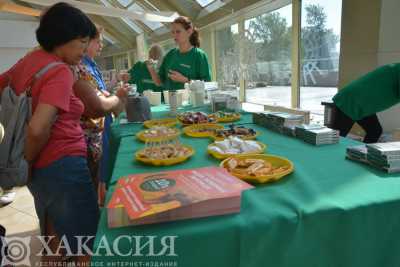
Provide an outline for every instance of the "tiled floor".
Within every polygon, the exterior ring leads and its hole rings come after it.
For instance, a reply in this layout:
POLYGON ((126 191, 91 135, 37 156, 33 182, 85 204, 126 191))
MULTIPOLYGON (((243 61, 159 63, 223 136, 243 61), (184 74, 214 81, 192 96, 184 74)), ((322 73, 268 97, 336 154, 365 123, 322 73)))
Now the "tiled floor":
POLYGON ((0 207, 0 224, 6 228, 6 238, 16 237, 21 238, 31 237, 30 248, 30 260, 33 267, 38 262, 40 258, 36 255, 41 249, 40 243, 36 236, 40 234, 39 225, 38 218, 37 218, 34 206, 33 198, 29 191, 26 187, 16 188, 17 195, 14 202, 4 207, 0 207))

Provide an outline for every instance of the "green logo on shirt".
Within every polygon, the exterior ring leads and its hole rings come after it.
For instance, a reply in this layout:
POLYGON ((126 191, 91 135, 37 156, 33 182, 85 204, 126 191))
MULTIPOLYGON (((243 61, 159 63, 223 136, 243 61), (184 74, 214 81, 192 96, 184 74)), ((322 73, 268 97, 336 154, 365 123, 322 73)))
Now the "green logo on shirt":
POLYGON ((189 68, 190 70, 191 67, 192 66, 181 63, 180 66, 187 68, 189 68))
POLYGON ((154 84, 154 81, 151 79, 143 79, 142 81, 143 83, 147 83, 154 84))

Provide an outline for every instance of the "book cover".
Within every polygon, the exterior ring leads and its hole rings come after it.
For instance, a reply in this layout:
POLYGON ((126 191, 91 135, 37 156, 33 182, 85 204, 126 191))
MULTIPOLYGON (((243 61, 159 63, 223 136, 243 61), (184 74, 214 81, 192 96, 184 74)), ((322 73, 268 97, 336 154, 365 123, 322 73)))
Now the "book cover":
POLYGON ((383 143, 367 144, 368 152, 379 154, 388 155, 400 155, 400 142, 390 142, 386 143, 383 143))
MULTIPOLYGON (((172 171, 132 175, 120 179, 109 203, 108 210, 111 211, 109 218, 109 225, 116 225, 116 218, 124 215, 123 213, 129 217, 129 221, 134 222, 152 223, 160 221, 167 221, 177 219, 196 217, 201 217, 227 213, 227 211, 236 212, 240 210, 240 197, 243 190, 252 188, 252 186, 238 179, 227 172, 224 168, 218 167, 208 167, 196 169, 172 171)), ((126 217, 123 221, 127 221, 126 217)))

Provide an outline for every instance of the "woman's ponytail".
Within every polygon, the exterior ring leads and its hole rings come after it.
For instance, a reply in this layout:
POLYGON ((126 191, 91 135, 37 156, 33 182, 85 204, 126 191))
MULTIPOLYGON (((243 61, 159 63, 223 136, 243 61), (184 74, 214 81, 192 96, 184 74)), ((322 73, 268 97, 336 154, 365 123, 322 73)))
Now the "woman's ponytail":
POLYGON ((193 29, 193 32, 190 37, 190 43, 195 47, 200 47, 200 43, 199 32, 195 26, 193 29))

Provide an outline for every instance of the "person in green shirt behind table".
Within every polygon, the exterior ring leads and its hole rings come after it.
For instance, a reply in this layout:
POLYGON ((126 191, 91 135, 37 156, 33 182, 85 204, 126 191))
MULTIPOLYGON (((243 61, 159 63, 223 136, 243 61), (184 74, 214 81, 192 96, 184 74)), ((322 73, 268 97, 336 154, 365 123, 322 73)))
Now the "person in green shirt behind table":
POLYGON ((157 85, 163 84, 163 87, 167 90, 174 91, 180 89, 184 89, 184 84, 194 80, 211 81, 210 69, 206 53, 200 48, 199 32, 189 19, 186 17, 181 16, 174 20, 171 26, 171 33, 178 47, 170 50, 165 57, 158 73, 148 63, 148 69, 153 79, 157 85))
POLYGON ((161 86, 157 86, 153 80, 148 70, 147 65, 148 63, 152 69, 155 65, 157 70, 160 65, 163 59, 163 50, 160 45, 155 44, 150 48, 149 53, 149 59, 146 61, 139 61, 128 71, 129 75, 129 83, 136 84, 137 88, 137 92, 142 93, 146 90, 150 90, 162 93, 163 89, 161 86))
POLYGON ((346 136, 349 132, 356 121, 365 131, 366 135, 364 139, 364 143, 376 143, 382 133, 382 128, 376 113, 387 109, 400 102, 400 85, 399 81, 400 75, 400 64, 391 64, 382 66, 352 82, 339 91, 333 98, 336 110, 335 117, 333 121, 333 128, 339 130, 341 136, 346 136))

